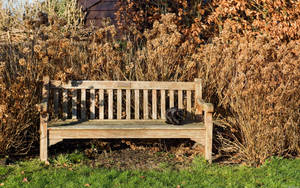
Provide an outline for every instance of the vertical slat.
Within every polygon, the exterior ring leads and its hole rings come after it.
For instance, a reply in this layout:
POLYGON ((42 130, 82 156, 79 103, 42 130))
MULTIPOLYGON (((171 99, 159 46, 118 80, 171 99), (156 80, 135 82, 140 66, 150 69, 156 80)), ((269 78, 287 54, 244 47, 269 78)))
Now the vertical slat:
MULTIPOLYGON (((196 78, 194 81, 195 83, 195 101, 199 100, 197 99, 202 99, 202 88, 201 79, 196 78)), ((203 108, 199 106, 199 107, 196 108, 196 113, 195 111, 196 119, 199 119, 202 114, 203 108)))
POLYGON ((54 111, 57 116, 59 112, 59 89, 53 89, 53 93, 54 97, 53 95, 54 99, 53 98, 54 102, 53 100, 54 103, 54 111))
POLYGON ((152 90, 152 117, 153 119, 157 119, 157 90, 152 90))
POLYGON ((174 107, 174 90, 170 90, 169 92, 169 96, 170 102, 169 100, 170 108, 174 107))
POLYGON ((62 97, 63 103, 63 119, 67 119, 68 115, 68 98, 67 89, 63 89, 62 97))
POLYGON ((106 91, 108 91, 108 119, 113 119, 113 91, 114 90, 110 89, 106 91))
POLYGON ((95 119, 95 89, 90 89, 90 119, 95 119))
POLYGON ((117 119, 121 119, 122 107, 122 91, 123 90, 119 89, 117 91, 117 119))
POLYGON ((179 109, 183 109, 183 91, 182 90, 178 90, 178 107, 179 109))
POLYGON ((126 119, 129 120, 131 119, 131 111, 130 107, 131 103, 130 105, 131 99, 130 101, 131 97, 131 93, 129 89, 127 89, 126 92, 126 119))
POLYGON ((135 91, 135 119, 139 119, 139 91, 137 88, 135 91))
POLYGON ((85 89, 81 89, 81 119, 86 119, 86 90, 85 89))
POLYGON ((48 76, 47 76, 43 78, 42 101, 42 103, 40 111, 40 160, 43 161, 47 161, 48 153, 48 143, 47 124, 49 116, 47 113, 48 100, 49 94, 49 84, 50 80, 48 76))
POLYGON ((78 90, 74 89, 72 91, 72 119, 77 119, 77 91, 78 90))
POLYGON ((165 117, 166 109, 166 105, 165 104, 166 102, 165 95, 166 97, 165 90, 161 90, 161 118, 163 119, 167 118, 165 117))
POLYGON ((144 89, 146 90, 143 90, 143 99, 144 97, 143 104, 143 108, 144 118, 145 120, 149 118, 148 102, 148 90, 144 89))
POLYGON ((192 105, 191 95, 191 91, 189 89, 187 92, 187 109, 188 115, 191 115, 192 105))
POLYGON ((104 90, 103 89, 99 89, 99 119, 104 119, 104 90))

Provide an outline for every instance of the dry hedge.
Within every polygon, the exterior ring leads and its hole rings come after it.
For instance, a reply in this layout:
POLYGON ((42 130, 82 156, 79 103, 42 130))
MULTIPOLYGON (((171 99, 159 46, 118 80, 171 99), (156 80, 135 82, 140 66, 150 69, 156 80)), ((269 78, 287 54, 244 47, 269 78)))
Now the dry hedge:
POLYGON ((287 43, 283 43, 266 35, 252 36, 238 36, 231 32, 229 32, 225 29, 221 35, 213 40, 211 44, 203 46, 195 56, 197 60, 202 62, 202 66, 200 70, 200 77, 204 78, 206 87, 208 91, 207 97, 217 94, 219 100, 217 105, 226 113, 219 111, 223 116, 221 123, 226 130, 218 135, 222 146, 221 151, 227 154, 230 154, 232 158, 238 161, 244 161, 254 165, 260 164, 273 155, 286 156, 299 154, 300 148, 300 80, 300 41, 292 41, 287 43))
MULTIPOLYGON (((252 165, 259 165, 272 155, 289 156, 300 155, 300 132, 299 127, 300 85, 299 39, 297 35, 286 40, 287 36, 279 37, 274 37, 273 33, 262 27, 259 34, 256 28, 249 29, 243 26, 243 32, 236 31, 246 19, 248 25, 253 23, 252 19, 243 17, 244 21, 238 22, 231 20, 235 17, 224 16, 222 22, 217 22, 216 18, 222 13, 220 7, 227 5, 222 1, 213 1, 209 4, 203 4, 199 1, 195 1, 194 8, 183 13, 176 12, 174 7, 184 7, 186 1, 176 1, 177 4, 170 4, 170 12, 174 14, 165 14, 159 9, 148 9, 159 15, 150 21, 150 27, 141 30, 141 24, 145 24, 145 20, 133 20, 134 24, 127 24, 128 31, 126 35, 120 35, 114 25, 108 25, 100 29, 84 28, 81 24, 81 14, 74 4, 66 5, 68 12, 57 12, 52 0, 27 11, 23 21, 16 16, 1 10, 0 19, 0 90, 0 153, 11 154, 19 154, 26 153, 38 145, 39 136, 38 132, 39 116, 34 106, 40 101, 40 83, 43 75, 49 75, 51 79, 68 80, 72 79, 111 80, 173 80, 190 81, 197 77, 202 77, 204 84, 205 98, 214 103, 217 110, 215 116, 218 120, 218 135, 215 139, 217 150, 220 154, 231 157, 234 161, 239 162, 243 161, 252 165), (48 23, 39 22, 40 10, 48 14, 48 23), (188 19, 191 24, 185 26, 181 19, 188 19), (209 23, 214 23, 212 27, 208 27, 209 23), (189 32, 194 34, 189 36, 189 32)), ((244 10, 241 6, 234 3, 230 6, 244 10)), ((287 7, 290 12, 297 4, 287 7)), ((237 17, 242 11, 233 12, 237 17)), ((258 15, 263 14, 258 8, 258 15)), ((300 21, 293 16, 295 22, 300 21)), ((280 14, 282 9, 276 9, 280 14)), ((258 19, 261 23, 264 19, 258 19)))

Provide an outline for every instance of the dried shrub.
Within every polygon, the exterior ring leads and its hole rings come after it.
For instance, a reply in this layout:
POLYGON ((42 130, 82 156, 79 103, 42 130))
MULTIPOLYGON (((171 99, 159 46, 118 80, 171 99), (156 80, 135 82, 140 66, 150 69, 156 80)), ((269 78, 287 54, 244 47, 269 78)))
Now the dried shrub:
POLYGON ((195 66, 187 62, 188 58, 192 53, 187 53, 188 47, 183 42, 181 35, 177 30, 174 15, 162 16, 161 20, 156 22, 156 26, 150 30, 146 30, 143 34, 146 40, 145 44, 138 44, 135 39, 130 36, 117 37, 117 31, 114 25, 106 25, 105 27, 93 30, 84 28, 81 24, 75 21, 70 22, 66 20, 79 20, 73 17, 69 18, 55 12, 55 8, 51 9, 47 7, 55 7, 46 3, 35 8, 27 10, 23 21, 16 18, 11 15, 6 15, 19 24, 13 24, 5 30, 1 30, 0 34, 2 41, 0 48, 1 58, 1 77, 0 81, 1 95, 0 104, 1 108, 0 135, 0 153, 21 154, 26 153, 38 144, 39 115, 35 106, 40 102, 40 90, 41 80, 44 75, 49 75, 51 79, 56 79, 66 81, 71 79, 78 80, 86 79, 97 80, 190 80, 196 72, 195 66), (40 16, 44 16, 48 15, 48 22, 42 22, 40 16), (191 74, 185 69, 188 65, 191 69, 191 74), (165 54, 163 58, 161 53, 165 54))
POLYGON ((300 68, 299 55, 300 57, 299 41, 294 41, 283 43, 279 40, 275 40, 271 37, 267 35, 251 36, 240 36, 230 31, 230 28, 225 28, 220 37, 214 39, 212 43, 204 46, 200 50, 198 54, 194 56, 205 65, 200 71, 200 77, 205 78, 205 84, 208 91, 208 96, 212 96, 215 92, 219 98, 218 106, 225 110, 224 118, 222 123, 227 132, 220 133, 219 138, 222 145, 222 151, 236 161, 244 161, 252 165, 257 165, 262 163, 268 158, 274 155, 285 156, 299 154, 300 147, 300 107, 300 68))
MULTIPOLYGON (((204 82, 206 99, 215 103, 217 115, 222 115, 219 126, 224 128, 215 141, 219 141, 222 145, 220 152, 239 162, 244 161, 252 165, 259 165, 272 155, 290 156, 300 154, 299 109, 299 73, 299 38, 297 33, 291 34, 299 27, 296 7, 300 4, 291 0, 280 8, 277 4, 266 1, 258 7, 275 7, 274 12, 267 14, 251 5, 256 5, 254 1, 192 1, 185 5, 188 1, 171 1, 167 4, 163 1, 155 1, 163 4, 144 7, 144 1, 139 1, 131 6, 125 7, 127 12, 133 10, 133 14, 128 14, 128 19, 119 15, 129 27, 125 28, 124 35, 120 35, 115 25, 104 24, 103 28, 96 29, 83 27, 82 22, 83 15, 76 7, 74 1, 49 1, 27 9, 24 16, 13 9, 0 11, 0 149, 0 153, 15 154, 27 153, 31 149, 38 146, 39 115, 34 106, 40 102, 40 88, 42 77, 47 74, 52 78, 65 81, 71 79, 80 80, 84 79, 97 80, 171 80, 190 81, 199 76, 204 82), (287 27, 281 27, 261 23, 281 20, 287 27), (143 17, 136 12, 142 10, 147 10, 147 16, 143 17), (58 9, 58 4, 63 2, 66 8, 58 9), (253 11, 250 16, 245 16, 249 10, 253 11), (284 10, 288 11, 288 17, 284 17, 284 10), (47 14, 47 23, 43 20, 47 14), (283 32, 290 28, 292 32, 283 32), (132 16, 138 16, 135 20, 132 16)), ((122 1, 123 5, 129 5, 132 1, 122 1)), ((126 26, 121 23, 119 27, 126 26)))
POLYGON ((182 34, 182 38, 186 41, 188 41, 192 44, 189 45, 196 45, 204 42, 210 37, 215 34, 211 31, 212 26, 208 23, 208 19, 212 9, 207 1, 199 0, 188 1, 186 0, 150 1, 128 0, 119 0, 117 6, 119 10, 115 13, 117 22, 118 28, 123 31, 132 34, 138 34, 137 36, 141 38, 144 37, 140 34, 148 29, 152 29, 155 22, 160 20, 163 15, 170 13, 174 15, 174 23, 177 27, 179 32, 182 34))

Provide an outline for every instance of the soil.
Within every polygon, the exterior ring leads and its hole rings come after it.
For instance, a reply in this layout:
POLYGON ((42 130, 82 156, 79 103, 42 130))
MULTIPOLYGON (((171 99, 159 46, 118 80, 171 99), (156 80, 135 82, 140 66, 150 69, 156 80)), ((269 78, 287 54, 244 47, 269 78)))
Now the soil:
POLYGON ((50 148, 50 156, 55 157, 60 153, 64 153, 66 152, 71 153, 77 150, 81 151, 89 159, 84 161, 86 164, 96 168, 112 168, 120 170, 139 169, 139 170, 158 169, 156 170, 165 169, 181 169, 189 166, 195 157, 204 154, 204 147, 196 144, 188 139, 145 139, 141 140, 129 139, 125 140, 115 139, 113 140, 68 140, 55 145, 50 148))

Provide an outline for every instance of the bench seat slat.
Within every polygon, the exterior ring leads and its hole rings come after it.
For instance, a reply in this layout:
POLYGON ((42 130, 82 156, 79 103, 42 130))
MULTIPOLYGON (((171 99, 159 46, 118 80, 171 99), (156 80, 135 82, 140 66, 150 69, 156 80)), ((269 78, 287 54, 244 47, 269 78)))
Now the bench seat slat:
POLYGON ((131 121, 125 120, 114 121, 110 120, 98 120, 78 121, 67 120, 65 121, 58 121, 50 122, 48 125, 48 130, 59 129, 69 129, 67 130, 74 129, 127 129, 205 129, 203 122, 189 122, 183 125, 179 125, 179 126, 167 124, 163 121, 159 120, 129 120, 131 121))
POLYGON ((123 129, 117 128, 119 129, 56 129, 48 130, 49 134, 49 139, 55 141, 57 140, 60 141, 64 139, 74 139, 79 138, 83 139, 104 138, 122 138, 120 139, 129 138, 189 138, 196 139, 199 144, 205 144, 205 129, 157 129, 159 128, 153 129, 123 129))

